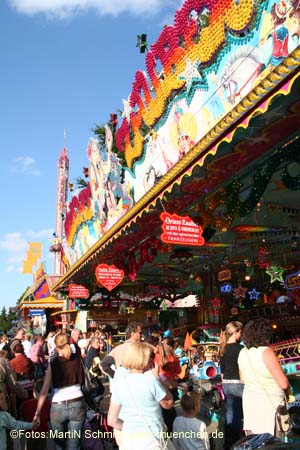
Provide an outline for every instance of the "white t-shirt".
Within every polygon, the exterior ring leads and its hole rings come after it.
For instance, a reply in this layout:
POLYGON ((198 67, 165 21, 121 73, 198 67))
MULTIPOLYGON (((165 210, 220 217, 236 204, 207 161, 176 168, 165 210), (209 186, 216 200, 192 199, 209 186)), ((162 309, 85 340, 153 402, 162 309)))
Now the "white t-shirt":
POLYGON ((25 340, 23 341, 22 342, 22 343, 24 350, 25 355, 29 358, 30 356, 30 350, 32 346, 32 344, 29 340, 25 340))
POLYGON ((81 350, 81 354, 84 355, 87 353, 87 348, 89 344, 90 339, 85 339, 83 338, 78 341, 78 345, 81 350))
POLYGON ((166 391, 157 378, 150 372, 150 371, 143 373, 127 373, 123 372, 124 376, 114 379, 111 401, 116 404, 121 406, 121 416, 124 421, 123 428, 123 432, 148 432, 150 427, 152 433, 159 433, 163 426, 163 421, 159 402, 166 396, 166 391))
POLYGON ((196 418, 188 418, 181 416, 175 418, 173 425, 173 436, 172 441, 176 450, 209 450, 210 448, 209 440, 207 431, 205 423, 200 420, 196 418))
POLYGON ((83 397, 83 393, 82 392, 81 387, 79 384, 75 385, 74 385, 61 388, 54 388, 53 393, 52 402, 54 403, 78 398, 83 397))

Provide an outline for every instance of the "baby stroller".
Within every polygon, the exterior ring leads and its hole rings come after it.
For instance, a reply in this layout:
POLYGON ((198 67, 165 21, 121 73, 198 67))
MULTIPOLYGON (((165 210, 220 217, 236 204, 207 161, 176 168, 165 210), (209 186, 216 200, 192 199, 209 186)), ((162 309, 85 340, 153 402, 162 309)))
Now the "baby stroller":
POLYGON ((107 421, 107 413, 102 411, 96 412, 89 410, 87 413, 87 418, 84 425, 84 429, 82 443, 82 450, 117 450, 118 448, 114 435, 114 431, 113 428, 108 426, 107 421))
POLYGON ((299 449, 299 443, 284 443, 278 438, 268 433, 261 434, 255 434, 247 436, 243 438, 238 441, 232 446, 230 450, 254 450, 258 449, 269 450, 286 450, 299 449))
POLYGON ((118 448, 114 435, 114 431, 113 428, 109 427, 107 423, 107 413, 103 411, 100 405, 102 400, 105 389, 102 383, 95 384, 95 378, 82 387, 84 395, 87 411, 87 417, 85 421, 82 442, 82 450, 117 450, 118 448))

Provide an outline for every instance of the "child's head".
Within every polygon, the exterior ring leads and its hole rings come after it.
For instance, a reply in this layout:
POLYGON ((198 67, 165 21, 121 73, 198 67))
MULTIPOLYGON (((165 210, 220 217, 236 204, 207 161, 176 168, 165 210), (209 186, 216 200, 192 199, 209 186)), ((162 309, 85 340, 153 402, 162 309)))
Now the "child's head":
POLYGON ((24 354, 24 348, 22 344, 23 343, 17 343, 14 347, 14 351, 13 349, 14 354, 24 354))
POLYGON ((197 415, 200 409, 200 398, 199 394, 193 391, 189 392, 188 392, 182 396, 181 401, 181 406, 183 410, 184 413, 189 416, 193 417, 197 415))
POLYGON ((39 379, 35 381, 33 388, 33 394, 35 399, 38 399, 40 393, 43 385, 43 380, 41 379, 39 379))

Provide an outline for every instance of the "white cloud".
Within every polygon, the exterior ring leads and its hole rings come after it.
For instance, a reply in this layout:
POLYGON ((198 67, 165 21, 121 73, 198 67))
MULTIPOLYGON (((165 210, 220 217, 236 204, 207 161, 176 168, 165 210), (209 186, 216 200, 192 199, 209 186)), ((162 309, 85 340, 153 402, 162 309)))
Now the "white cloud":
POLYGON ((15 256, 8 258, 7 262, 9 263, 7 264, 12 264, 12 265, 17 263, 21 263, 24 259, 24 255, 18 255, 20 256, 15 256))
POLYGON ((24 257, 26 251, 28 247, 28 241, 22 237, 21 233, 17 232, 13 233, 9 233, 5 235, 4 235, 2 240, 0 240, 0 248, 7 250, 10 253, 19 253, 24 252, 24 257))
POLYGON ((108 15, 117 16, 126 12, 134 15, 155 14, 170 6, 178 6, 178 0, 113 0, 115 1, 109 0, 9 0, 10 4, 19 12, 29 15, 41 14, 45 14, 51 17, 63 19, 74 15, 80 12, 90 10, 96 10, 100 16, 108 15))
POLYGON ((12 172, 22 174, 27 174, 35 176, 39 176, 41 175, 41 171, 36 167, 36 162, 34 158, 27 156, 23 156, 25 157, 20 157, 14 158, 12 162, 13 164, 12 168, 12 172))
POLYGON ((6 265, 5 272, 22 272, 22 263, 26 258, 26 254, 29 248, 29 242, 42 242, 43 246, 43 250, 42 255, 43 259, 47 256, 48 258, 48 250, 50 245, 48 242, 52 235, 54 229, 48 229, 32 230, 28 230, 23 233, 17 232, 8 233, 0 237, 0 249, 2 249, 2 255, 7 254, 4 256, 6 265))
POLYGON ((6 272, 10 272, 9 273, 18 271, 18 269, 13 265, 8 265, 6 268, 6 272))

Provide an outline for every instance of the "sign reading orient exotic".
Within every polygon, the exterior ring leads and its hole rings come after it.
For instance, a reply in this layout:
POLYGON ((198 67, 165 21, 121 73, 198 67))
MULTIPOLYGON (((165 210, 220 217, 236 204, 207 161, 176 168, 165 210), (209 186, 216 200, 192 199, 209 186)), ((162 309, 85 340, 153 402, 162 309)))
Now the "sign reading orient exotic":
POLYGON ((108 264, 101 264, 96 267, 95 273, 97 281, 103 285, 106 289, 110 291, 114 289, 115 287, 121 283, 124 277, 124 271, 119 269, 113 265, 111 266, 106 265, 108 264))
POLYGON ((81 285, 75 284, 69 284, 69 297, 74 299, 79 298, 86 299, 88 298, 90 294, 88 289, 81 285))
POLYGON ((175 214, 170 214, 165 212, 161 213, 160 217, 162 221, 162 226, 163 232, 161 236, 161 240, 166 243, 175 244, 179 244, 195 246, 202 246, 206 243, 202 235, 202 227, 195 224, 189 216, 182 217, 175 214))

